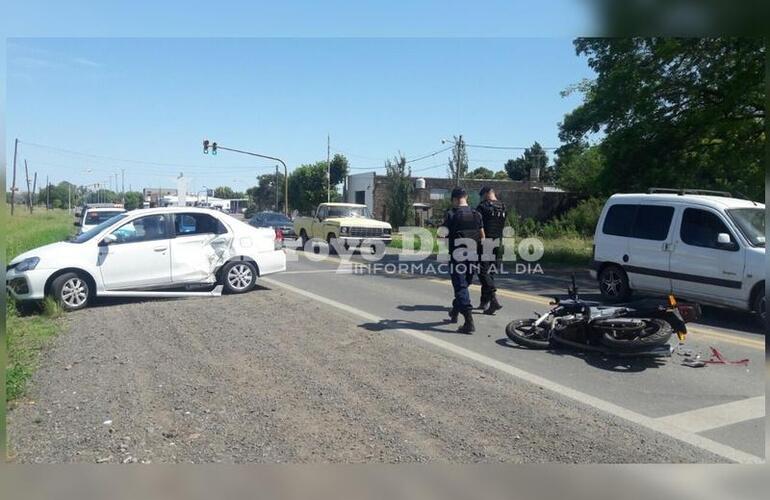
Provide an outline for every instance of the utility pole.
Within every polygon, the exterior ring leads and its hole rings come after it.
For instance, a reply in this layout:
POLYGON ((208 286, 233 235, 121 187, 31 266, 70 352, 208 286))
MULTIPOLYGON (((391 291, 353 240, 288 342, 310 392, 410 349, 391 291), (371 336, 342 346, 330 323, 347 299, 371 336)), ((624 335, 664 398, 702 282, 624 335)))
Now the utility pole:
POLYGON ((275 173, 274 202, 274 211, 278 211, 278 201, 279 179, 279 174, 278 165, 276 165, 275 168, 275 173))
POLYGON ((13 168, 12 182, 11 197, 11 215, 15 214, 14 213, 14 206, 16 186, 16 164, 17 158, 18 138, 16 138, 14 145, 13 168))
POLYGON ((330 202, 330 136, 331 135, 327 134, 327 202, 330 202))
POLYGON ((25 164, 25 173, 27 189, 28 207, 28 208, 31 214, 32 212, 32 194, 30 188, 30 180, 29 178, 27 161, 26 158, 24 162, 25 164))
MULTIPOLYGON (((37 176, 37 172, 35 172, 34 175, 33 185, 31 193, 31 204, 34 205, 35 200, 36 182, 37 176)), ((30 211, 32 211, 32 209, 30 206, 30 211)))
POLYGON ((47 174, 46 179, 46 210, 50 210, 50 187, 49 178, 47 174))
POLYGON ((71 193, 71 183, 69 182, 67 183, 68 187, 68 212, 71 212, 71 198, 72 200, 71 193))
POLYGON ((125 178, 124 173, 125 175, 125 169, 121 169, 121 192, 122 202, 125 206, 125 178))

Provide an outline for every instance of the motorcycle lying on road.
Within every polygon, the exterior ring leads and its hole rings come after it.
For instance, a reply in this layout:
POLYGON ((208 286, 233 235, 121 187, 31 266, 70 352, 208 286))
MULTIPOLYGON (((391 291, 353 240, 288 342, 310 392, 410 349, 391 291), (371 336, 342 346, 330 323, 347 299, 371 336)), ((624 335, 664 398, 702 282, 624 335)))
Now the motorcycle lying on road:
POLYGON ((684 343, 687 332, 686 323, 700 318, 700 307, 695 304, 678 303, 672 294, 665 303, 654 298, 618 306, 605 306, 597 302, 581 300, 573 275, 572 286, 567 289, 569 299, 564 300, 554 299, 550 304, 554 306, 550 311, 534 318, 512 320, 506 327, 506 334, 510 340, 519 345, 533 349, 546 349, 558 347, 566 347, 618 356, 646 356, 663 357, 670 356, 674 349, 669 340, 673 334, 677 335, 680 344, 684 343))

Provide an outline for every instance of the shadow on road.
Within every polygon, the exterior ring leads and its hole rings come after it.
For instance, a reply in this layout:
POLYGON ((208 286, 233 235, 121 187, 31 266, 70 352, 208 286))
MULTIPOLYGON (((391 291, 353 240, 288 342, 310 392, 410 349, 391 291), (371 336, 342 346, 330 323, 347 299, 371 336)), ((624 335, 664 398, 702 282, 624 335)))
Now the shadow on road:
MULTIPOLYGON (((565 348, 561 349, 552 348, 547 350, 548 353, 561 357, 566 356, 570 356, 582 359, 587 364, 596 368, 621 373, 636 373, 641 372, 649 368, 658 368, 664 366, 669 360, 669 358, 650 357, 628 357, 614 356, 591 352, 587 352, 565 348)), ((524 350, 529 350, 525 347, 519 346, 506 338, 501 338, 495 341, 498 345, 509 348, 524 350)))
POLYGON ((443 321, 427 322, 418 322, 406 320, 397 320, 384 319, 374 323, 365 323, 358 326, 374 332, 380 332, 388 330, 408 329, 427 332, 444 333, 466 335, 456 331, 457 325, 450 323, 448 319, 443 321))

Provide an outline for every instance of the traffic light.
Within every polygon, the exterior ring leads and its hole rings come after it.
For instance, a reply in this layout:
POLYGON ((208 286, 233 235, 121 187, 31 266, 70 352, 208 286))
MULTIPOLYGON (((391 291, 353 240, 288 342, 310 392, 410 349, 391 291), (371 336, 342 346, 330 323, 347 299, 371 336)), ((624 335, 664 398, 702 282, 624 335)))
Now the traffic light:
POLYGON ((211 145, 211 153, 212 155, 216 155, 217 153, 217 143, 215 142, 214 141, 211 145))
POLYGON ((203 152, 204 154, 208 154, 209 145, 209 141, 207 140, 203 140, 203 152))

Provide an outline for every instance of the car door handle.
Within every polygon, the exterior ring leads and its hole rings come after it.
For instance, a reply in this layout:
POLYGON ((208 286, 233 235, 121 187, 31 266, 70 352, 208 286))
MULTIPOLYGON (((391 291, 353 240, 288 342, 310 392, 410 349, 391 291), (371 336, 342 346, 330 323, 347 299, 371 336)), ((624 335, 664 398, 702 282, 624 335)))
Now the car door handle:
POLYGON ((162 246, 160 247, 155 247, 153 250, 157 252, 165 251, 168 248, 163 246, 162 246))

